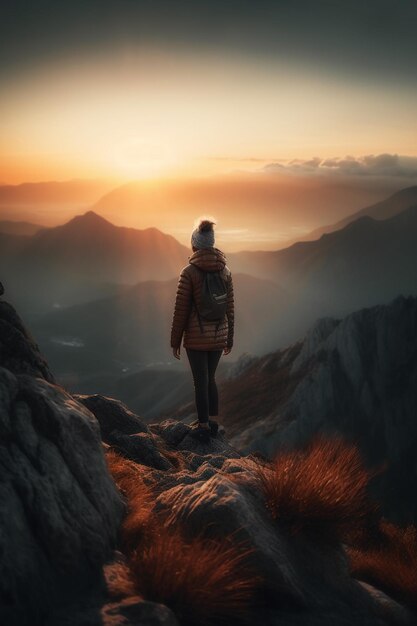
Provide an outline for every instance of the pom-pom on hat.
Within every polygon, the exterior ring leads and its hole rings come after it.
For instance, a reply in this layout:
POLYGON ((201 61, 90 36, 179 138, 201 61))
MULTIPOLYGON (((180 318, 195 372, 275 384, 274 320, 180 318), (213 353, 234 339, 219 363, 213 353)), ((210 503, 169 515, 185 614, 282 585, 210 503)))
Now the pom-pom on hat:
POLYGON ((198 226, 192 233, 191 240, 192 246, 198 249, 212 247, 214 246, 215 240, 213 225, 216 223, 208 219, 204 219, 200 221, 198 226))

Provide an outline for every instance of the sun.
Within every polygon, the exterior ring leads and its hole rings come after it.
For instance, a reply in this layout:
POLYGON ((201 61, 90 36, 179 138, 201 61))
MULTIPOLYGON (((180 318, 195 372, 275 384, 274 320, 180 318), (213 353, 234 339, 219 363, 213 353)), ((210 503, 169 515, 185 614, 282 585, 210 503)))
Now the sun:
POLYGON ((156 177, 164 174, 179 164, 179 159, 176 152, 172 147, 152 139, 141 137, 130 137, 120 142, 115 148, 113 157, 115 169, 119 174, 134 178, 145 178, 156 177))

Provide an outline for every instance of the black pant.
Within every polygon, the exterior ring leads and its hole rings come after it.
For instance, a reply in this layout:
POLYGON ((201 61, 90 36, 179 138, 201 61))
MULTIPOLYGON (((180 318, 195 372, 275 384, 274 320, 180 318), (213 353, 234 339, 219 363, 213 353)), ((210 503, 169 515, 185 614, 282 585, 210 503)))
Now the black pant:
POLYGON ((214 416, 218 415, 218 393, 215 378, 215 372, 223 351, 219 350, 205 351, 186 348, 186 352, 189 360, 193 376, 195 395, 195 399, 198 417, 199 422, 208 422, 209 416, 214 416))

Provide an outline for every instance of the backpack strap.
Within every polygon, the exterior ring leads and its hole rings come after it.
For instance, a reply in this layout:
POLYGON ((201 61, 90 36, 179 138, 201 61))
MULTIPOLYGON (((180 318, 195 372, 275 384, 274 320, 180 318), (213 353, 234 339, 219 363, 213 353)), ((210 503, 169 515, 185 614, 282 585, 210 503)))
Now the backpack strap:
POLYGON ((201 333, 203 334, 204 332, 204 330, 201 319, 196 303, 193 300, 194 308, 195 309, 199 324, 201 333))

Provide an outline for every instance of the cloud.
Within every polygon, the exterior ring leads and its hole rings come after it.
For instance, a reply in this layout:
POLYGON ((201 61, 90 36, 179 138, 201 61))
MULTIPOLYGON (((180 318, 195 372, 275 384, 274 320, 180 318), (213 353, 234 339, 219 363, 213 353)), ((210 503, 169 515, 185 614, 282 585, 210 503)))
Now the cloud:
POLYGON ((400 177, 405 178, 417 178, 417 157, 402 156, 397 154, 392 154, 384 153, 377 155, 368 155, 361 157, 354 157, 349 155, 343 158, 338 157, 322 159, 320 157, 316 157, 306 160, 294 159, 285 163, 269 163, 262 168, 263 172, 272 173, 277 172, 281 173, 286 172, 292 174, 350 176, 400 177))

